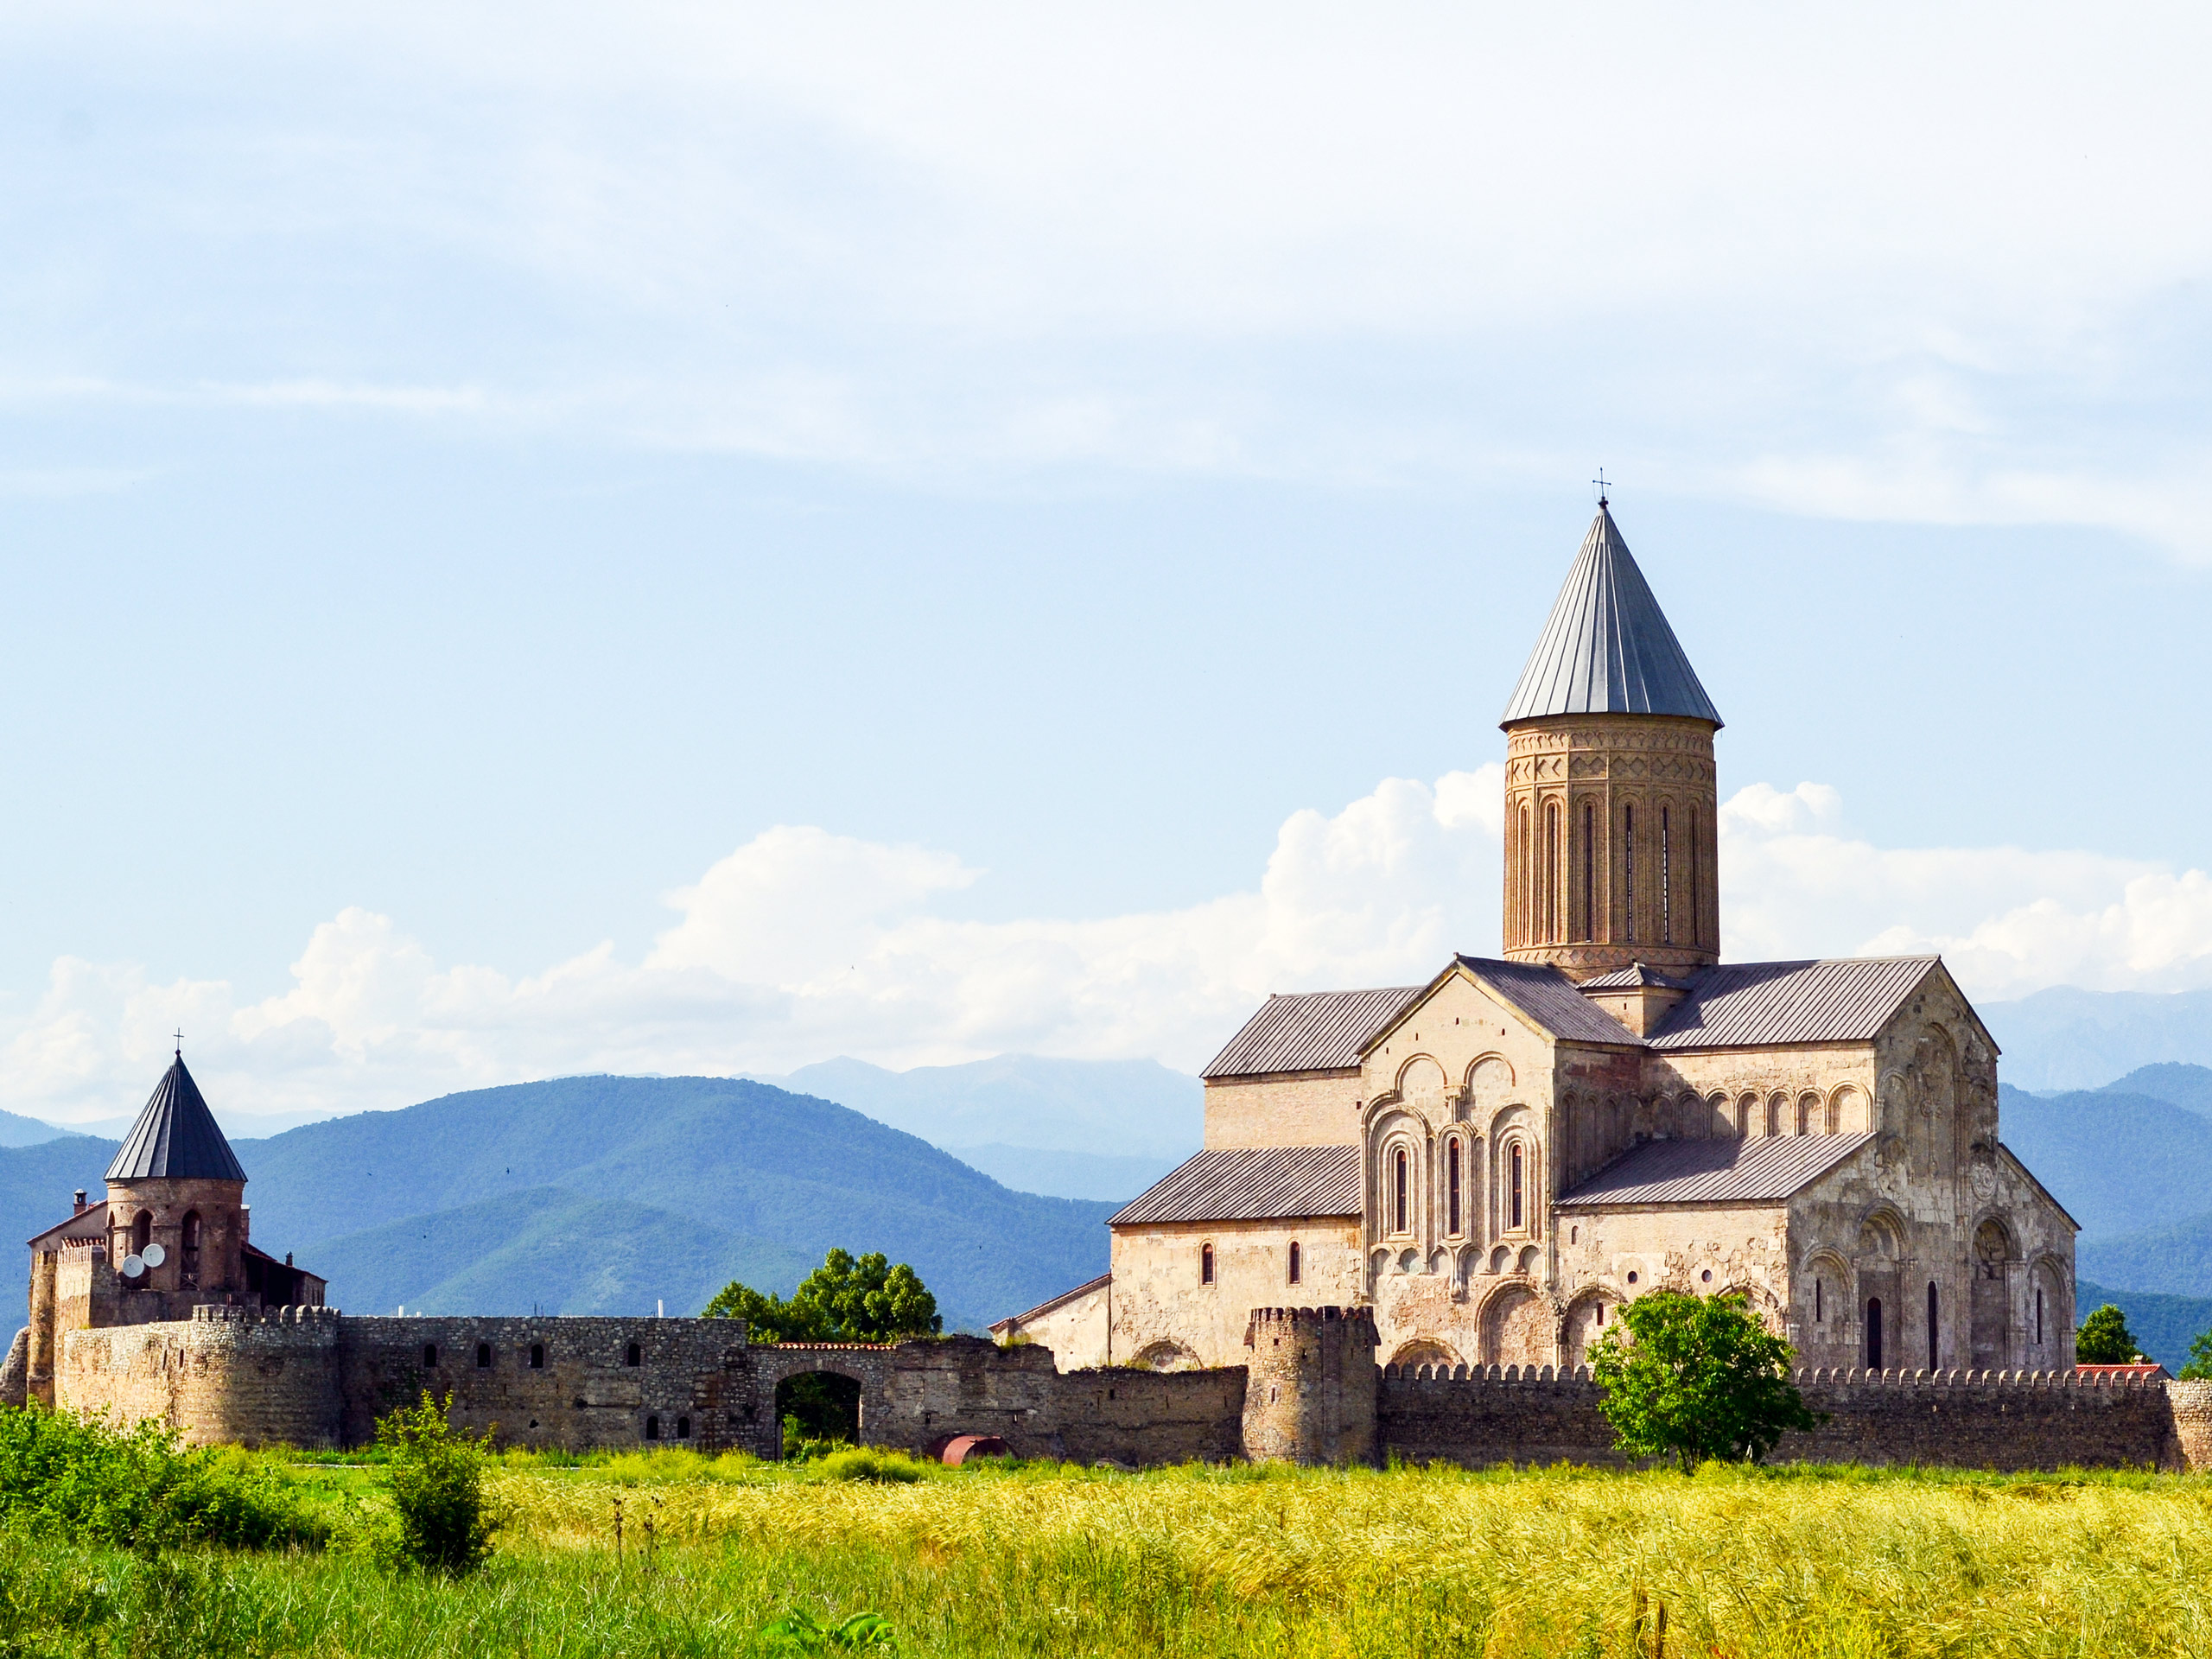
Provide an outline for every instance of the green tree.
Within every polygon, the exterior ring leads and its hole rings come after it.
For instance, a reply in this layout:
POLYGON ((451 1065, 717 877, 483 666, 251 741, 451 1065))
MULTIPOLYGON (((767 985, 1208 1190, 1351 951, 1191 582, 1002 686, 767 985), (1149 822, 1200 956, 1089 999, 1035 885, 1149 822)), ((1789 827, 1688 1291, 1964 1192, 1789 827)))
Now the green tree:
POLYGON ((498 1525, 483 1484, 490 1434, 473 1438, 451 1428, 445 1404, 425 1389, 417 1408, 400 1408, 377 1421, 377 1442, 386 1454, 386 1477, 397 1519, 397 1531, 382 1552, 392 1561, 460 1577, 477 1568, 489 1554, 498 1525))
POLYGON ((2084 1319, 2076 1335, 2076 1363, 2090 1364, 2122 1364, 2134 1363, 2139 1357, 2139 1344, 2128 1329, 2122 1310, 2109 1303, 2099 1306, 2084 1319))
POLYGON ((1673 1455, 1686 1473, 1707 1459, 1758 1462, 1789 1430, 1811 1430, 1818 1421, 1788 1376, 1792 1349, 1763 1326, 1738 1293, 1704 1297, 1661 1289, 1625 1304, 1592 1359, 1593 1373, 1602 1392, 1601 1407, 1614 1431, 1617 1448, 1632 1456, 1673 1455))
POLYGON ((2191 1342, 2189 1359, 2177 1374, 2183 1380, 2212 1380, 2212 1329, 2197 1334, 2191 1342))
POLYGON ((943 1325, 935 1299, 908 1264, 892 1265, 882 1252, 855 1257, 842 1249, 831 1249, 823 1265, 803 1281, 788 1300, 733 1281, 704 1309, 705 1317, 744 1318, 754 1339, 766 1341, 830 1341, 881 1343, 939 1332, 943 1325))

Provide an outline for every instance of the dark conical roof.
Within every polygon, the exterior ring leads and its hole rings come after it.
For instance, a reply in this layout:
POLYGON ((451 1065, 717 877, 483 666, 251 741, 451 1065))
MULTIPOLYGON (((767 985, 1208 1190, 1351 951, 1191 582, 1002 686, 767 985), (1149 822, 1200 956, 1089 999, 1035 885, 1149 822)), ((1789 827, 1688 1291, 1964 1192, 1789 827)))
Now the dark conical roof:
POLYGON ((153 1179, 234 1180, 243 1183, 247 1178, 179 1054, 137 1119, 105 1178, 113 1183, 153 1179))
POLYGON ((1554 715, 1605 713, 1681 715, 1723 725, 1603 501, 1504 713, 1501 725, 1554 715))

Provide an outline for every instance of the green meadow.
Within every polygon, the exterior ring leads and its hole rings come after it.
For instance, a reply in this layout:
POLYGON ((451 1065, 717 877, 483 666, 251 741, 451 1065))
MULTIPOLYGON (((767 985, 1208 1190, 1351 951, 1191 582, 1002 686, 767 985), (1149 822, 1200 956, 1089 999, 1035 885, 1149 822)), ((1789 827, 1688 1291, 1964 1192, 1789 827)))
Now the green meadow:
POLYGON ((867 1452, 797 1466, 665 1452, 582 1459, 511 1453, 495 1459, 493 1488, 505 1524, 490 1566, 460 1582, 387 1570, 366 1549, 385 1502, 375 1463, 226 1454, 232 1469, 279 1486, 295 1516, 288 1539, 252 1549, 100 1548, 34 1521, 0 1530, 0 1653, 10 1656, 717 1656, 847 1650, 803 1632, 873 1611, 889 1622, 899 1652, 915 1655, 1599 1656, 2212 1655, 2212 1481, 2145 1474, 2021 1477, 1832 1469, 1639 1473, 1190 1467, 1140 1473, 1031 1464, 944 1470, 867 1452))

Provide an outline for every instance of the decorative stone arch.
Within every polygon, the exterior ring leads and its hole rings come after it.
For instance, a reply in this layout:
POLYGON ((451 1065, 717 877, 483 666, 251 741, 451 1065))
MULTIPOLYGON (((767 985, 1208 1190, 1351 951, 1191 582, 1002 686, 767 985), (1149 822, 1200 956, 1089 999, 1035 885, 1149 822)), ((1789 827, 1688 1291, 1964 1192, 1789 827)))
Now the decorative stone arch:
POLYGON ((1541 1268, 1541 1251, 1539 1246, 1531 1244, 1523 1247, 1519 1253, 1516 1269, 1521 1274, 1532 1278, 1539 1277, 1541 1268))
POLYGON ((1543 1170, 1541 1147, 1532 1116, 1522 1110, 1494 1130, 1489 1142, 1486 1203, 1491 1236, 1540 1236, 1543 1170))
POLYGON ((1130 1363, 1137 1368, 1158 1371, 1179 1371, 1202 1369, 1198 1356, 1186 1345, 1173 1338, 1161 1338, 1148 1344, 1139 1349, 1130 1363))
POLYGON ((1967 1360, 1974 1370, 2015 1370, 2032 1325, 2032 1313, 2016 1321, 2012 1290, 2019 1253, 2015 1233, 2001 1214, 1987 1210, 1976 1219, 1968 1236, 1967 1360))
POLYGON ((2042 1251, 2027 1263, 2028 1292, 2024 1310, 2024 1342, 2031 1369, 2063 1370, 2074 1363, 2073 1339, 2077 1320, 2075 1282, 2068 1262, 2056 1252, 2042 1251))
POLYGON ((1618 1315, 1618 1307, 1630 1298, 1605 1281, 1582 1286, 1570 1300, 1562 1319, 1562 1365, 1570 1368, 1590 1363, 1592 1352, 1618 1315))
POLYGON ((891 1422, 889 1381, 893 1371, 894 1347, 888 1344, 754 1344, 744 1351, 753 1377, 755 1400, 750 1421, 736 1433, 756 1455, 772 1460, 781 1457, 781 1422, 775 1406, 779 1388, 791 1378, 810 1374, 825 1374, 858 1384, 858 1440, 864 1445, 873 1424, 891 1422))
POLYGON ((1818 1090, 1808 1089, 1800 1094, 1796 1103, 1793 1132, 1799 1135, 1825 1134, 1827 1108, 1818 1090))
POLYGON ((1408 1057, 1398 1068, 1392 1090, 1398 1103, 1429 1122, 1439 1122, 1445 1114, 1452 1090, 1448 1076, 1441 1064, 1431 1054, 1422 1052, 1408 1057))
POLYGON ((1825 1132, 1830 1134, 1862 1132, 1872 1127, 1864 1091, 1853 1084, 1847 1083, 1837 1085, 1830 1090, 1826 1102, 1825 1132))
POLYGON ((1386 1120, 1372 1140, 1375 1154, 1372 1172, 1376 1235, 1398 1247, 1425 1234, 1423 1198, 1427 1188, 1425 1163, 1429 1141, 1422 1125, 1407 1116, 1386 1120))
POLYGON ((1440 1338, 1417 1336, 1400 1344, 1387 1363, 1399 1369, 1402 1374, 1415 1366, 1456 1368, 1464 1363, 1456 1350, 1440 1338))
POLYGON ((1556 1344, 1556 1324, 1548 1302, 1522 1281, 1513 1279, 1501 1283, 1484 1300, 1478 1317, 1481 1363, 1488 1365, 1551 1363, 1556 1344))
POLYGON ((1724 1091, 1715 1090, 1707 1099, 1707 1107, 1716 1126, 1716 1135, 1721 1138, 1737 1138, 1742 1135, 1741 1121, 1728 1095, 1724 1091))
POLYGON ((1465 1240, 1481 1235, 1481 1141, 1469 1126, 1455 1123, 1446 1128, 1437 1140, 1436 1213, 1438 1235, 1445 1239, 1465 1240))
POLYGON ((1452 1254, 1452 1283, 1457 1289, 1465 1290, 1475 1277, 1484 1270, 1484 1255, 1479 1245, 1470 1243, 1459 1247, 1452 1254))
POLYGON ((1764 1105, 1764 1134, 1770 1137, 1778 1136, 1785 1133, 1790 1108, 1787 1091, 1777 1090, 1770 1094, 1764 1105))
POLYGON ((1734 1279, 1718 1288, 1713 1294, 1742 1296, 1747 1307, 1773 1335, 1786 1336, 1786 1310, 1770 1289, 1762 1284, 1734 1279))
POLYGON ((1492 1051, 1478 1055, 1469 1064, 1464 1075, 1464 1088, 1470 1101, 1480 1106, 1493 1107, 1507 1100, 1516 1087, 1516 1077, 1510 1062, 1503 1054, 1492 1051))
POLYGON ((1870 1256, 1878 1260, 1894 1261, 1904 1255, 1908 1232, 1904 1216, 1893 1204, 1885 1199, 1875 1202, 1862 1213, 1859 1221, 1859 1255, 1863 1259, 1870 1256))
POLYGON ((1746 1091, 1738 1096, 1737 1103, 1737 1114, 1740 1135, 1745 1139, 1756 1137, 1762 1133, 1764 1118, 1763 1104, 1757 1092, 1746 1091))
POLYGON ((1503 1275, 1516 1271, 1515 1262, 1516 1254, 1512 1246, 1500 1243, 1491 1250, 1487 1271, 1493 1275, 1503 1275))
POLYGON ((1855 1341, 1856 1332, 1851 1319, 1856 1302, 1854 1276, 1847 1256, 1833 1246, 1821 1245, 1808 1252, 1802 1274, 1801 1311, 1806 1329, 1815 1333, 1815 1341, 1840 1341, 1847 1336, 1855 1341))

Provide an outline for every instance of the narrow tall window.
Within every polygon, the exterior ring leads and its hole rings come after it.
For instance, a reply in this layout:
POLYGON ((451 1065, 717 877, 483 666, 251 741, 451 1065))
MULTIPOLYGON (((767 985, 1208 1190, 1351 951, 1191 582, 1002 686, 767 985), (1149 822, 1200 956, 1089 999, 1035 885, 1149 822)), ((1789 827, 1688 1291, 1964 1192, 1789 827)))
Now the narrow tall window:
POLYGON ((649 1441, 658 1441, 660 1438, 660 1425, 657 1414, 649 1414, 646 1419, 645 1428, 645 1439, 649 1441))
POLYGON ((1295 1285, 1302 1283, 1302 1256, 1301 1247, 1299 1242, 1292 1241, 1288 1247, 1288 1283, 1295 1285))
POLYGON ((1537 875, 1529 810, 1525 805, 1521 811, 1519 827, 1520 870, 1522 878, 1515 900, 1519 938, 1524 944, 1533 939, 1535 920, 1535 884, 1537 875))
POLYGON ((2041 1287, 2037 1287, 2035 1294, 2036 1325, 2036 1343, 2039 1346, 2044 1342, 2044 1293, 2041 1287))
POLYGON ((492 1368, 493 1357, 490 1344, 479 1342, 476 1350, 476 1368, 480 1370, 488 1370, 492 1368))
POLYGON ((423 1346, 422 1356, 422 1363, 424 1369, 435 1369, 438 1362, 438 1353, 436 1345, 427 1344, 423 1346))
POLYGON ((182 1220, 181 1236, 181 1281, 185 1288, 197 1288, 200 1283, 201 1232, 201 1220, 197 1211, 189 1211, 182 1220))
POLYGON ((1409 1230, 1409 1154, 1402 1147, 1393 1154, 1393 1231, 1402 1234, 1409 1230))
POLYGON ((691 1436, 690 1421, 687 1415, 679 1415, 677 1423, 677 1438, 680 1440, 688 1440, 691 1436))
POLYGON ((1671 921, 1672 902, 1670 830, 1670 809, 1662 807, 1661 870, 1662 944, 1671 944, 1671 921))
POLYGON ((150 1211, 141 1211, 132 1224, 130 1249, 132 1254, 143 1255, 150 1242, 152 1221, 150 1211))
POLYGON ((1462 1143, 1455 1138, 1447 1142, 1447 1205, 1449 1233, 1456 1236, 1462 1232, 1462 1143))
POLYGON ((641 1344, 634 1341, 628 1344, 626 1350, 626 1365, 629 1367, 640 1367, 642 1363, 642 1354, 641 1344))
POLYGON ((1822 1281, 1816 1277, 1815 1281, 1815 1323, 1821 1323, 1824 1321, 1822 1281))
POLYGON ((1688 889, 1691 943, 1694 945, 1704 944, 1703 914, 1700 888, 1700 868, 1697 815, 1694 807, 1690 811, 1688 825, 1688 889))
POLYGON ((1509 1151, 1509 1228, 1516 1230, 1522 1228, 1524 1210, 1523 1200, 1524 1163, 1522 1147, 1516 1141, 1509 1151))
POLYGON ((529 1365, 531 1370, 541 1370, 544 1368, 545 1361, 545 1351, 543 1344, 531 1344, 529 1352, 529 1365))
POLYGON ((1866 1364, 1868 1369, 1877 1370, 1883 1369, 1883 1346, 1882 1306, 1879 1299, 1870 1299, 1866 1306, 1866 1364))
POLYGON ((1938 1307, 1936 1286, 1931 1281, 1927 1289, 1927 1328, 1929 1363, 1931 1370, 1936 1368, 1938 1355, 1938 1307))
POLYGON ((1580 937, 1586 941, 1594 939, 1594 808, 1586 801, 1583 816, 1582 837, 1582 925, 1580 937))
POLYGON ((1626 920, 1624 938, 1631 942, 1635 937, 1636 877, 1634 810, 1632 805, 1624 807, 1624 889, 1626 920))
POLYGON ((1548 942, 1563 938, 1562 913, 1558 890, 1561 871, 1559 857, 1559 810, 1557 803, 1548 804, 1546 817, 1544 937, 1548 942))
POLYGON ((1202 1285, 1212 1285, 1215 1281, 1215 1255, 1213 1245, 1205 1243, 1201 1248, 1200 1274, 1202 1285))

